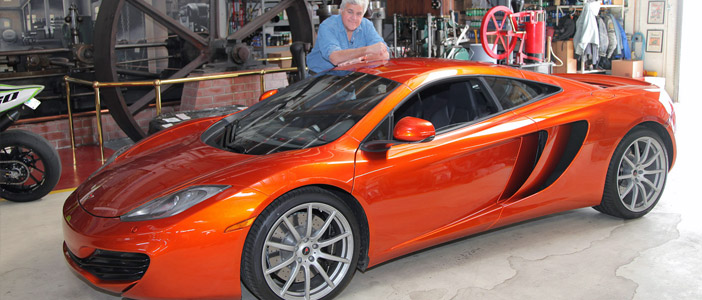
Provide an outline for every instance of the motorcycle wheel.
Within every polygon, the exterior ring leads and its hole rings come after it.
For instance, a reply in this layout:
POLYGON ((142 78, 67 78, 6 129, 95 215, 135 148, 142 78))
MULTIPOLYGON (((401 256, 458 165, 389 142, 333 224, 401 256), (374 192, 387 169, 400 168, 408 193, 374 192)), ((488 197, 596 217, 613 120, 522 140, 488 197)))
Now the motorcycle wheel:
POLYGON ((3 171, 0 181, 0 197, 14 202, 25 202, 39 199, 48 194, 57 184, 61 174, 61 164, 57 152, 46 139, 37 134, 22 130, 10 130, 0 133, 0 165, 3 171))

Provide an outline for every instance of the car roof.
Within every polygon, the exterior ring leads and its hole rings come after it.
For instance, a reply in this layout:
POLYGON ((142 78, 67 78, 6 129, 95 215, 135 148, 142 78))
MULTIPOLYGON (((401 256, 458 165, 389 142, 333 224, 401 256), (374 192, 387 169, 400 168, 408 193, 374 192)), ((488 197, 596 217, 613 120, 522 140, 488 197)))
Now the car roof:
POLYGON ((389 60, 375 61, 336 68, 340 70, 347 70, 371 74, 387 78, 405 84, 413 89, 418 87, 427 82, 459 75, 471 75, 480 74, 487 75, 510 76, 519 78, 523 78, 522 74, 519 70, 512 68, 488 63, 480 62, 456 60, 432 58, 398 58, 389 60))

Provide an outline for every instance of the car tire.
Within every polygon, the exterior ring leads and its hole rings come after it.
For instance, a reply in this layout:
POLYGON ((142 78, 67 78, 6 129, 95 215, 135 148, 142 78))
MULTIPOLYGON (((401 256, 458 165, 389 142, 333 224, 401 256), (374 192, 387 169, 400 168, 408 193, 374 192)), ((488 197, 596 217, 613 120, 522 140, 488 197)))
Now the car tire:
POLYGON ((247 235, 242 256, 241 278, 247 288, 259 299, 330 299, 337 295, 350 281, 354 274, 358 261, 360 245, 360 229, 355 215, 345 202, 329 191, 316 187, 305 187, 290 192, 273 201, 257 218, 247 235))
POLYGON ((608 168, 603 196, 601 204, 594 207, 597 211, 613 216, 626 219, 630 219, 642 217, 653 209, 661 197, 667 179, 669 160, 666 149, 659 135, 650 129, 640 127, 635 129, 625 136, 617 147, 608 168))

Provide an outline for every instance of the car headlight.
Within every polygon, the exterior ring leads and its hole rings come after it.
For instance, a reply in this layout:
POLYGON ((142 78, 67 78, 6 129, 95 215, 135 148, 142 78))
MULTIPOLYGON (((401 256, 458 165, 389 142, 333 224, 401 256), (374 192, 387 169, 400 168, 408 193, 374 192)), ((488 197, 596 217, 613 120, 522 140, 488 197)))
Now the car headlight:
POLYGON ((150 201, 140 206, 119 218, 123 221, 139 221, 159 219, 174 216, 230 187, 222 185, 214 185, 210 186, 193 186, 150 201))

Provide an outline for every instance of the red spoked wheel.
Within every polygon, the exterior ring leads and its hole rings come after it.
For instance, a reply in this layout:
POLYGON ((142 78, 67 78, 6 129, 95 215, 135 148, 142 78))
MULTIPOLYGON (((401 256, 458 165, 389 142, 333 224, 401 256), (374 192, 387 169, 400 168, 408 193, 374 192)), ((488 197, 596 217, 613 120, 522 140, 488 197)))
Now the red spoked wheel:
POLYGON ((518 34, 513 30, 512 21, 510 17, 513 13, 507 6, 495 6, 489 10, 484 16, 480 27, 482 47, 489 56, 496 59, 505 59, 512 53, 517 43, 518 34), (502 54, 498 54, 498 46, 501 46, 504 51, 502 54), (491 47, 490 46, 490 37, 495 37, 491 47))

